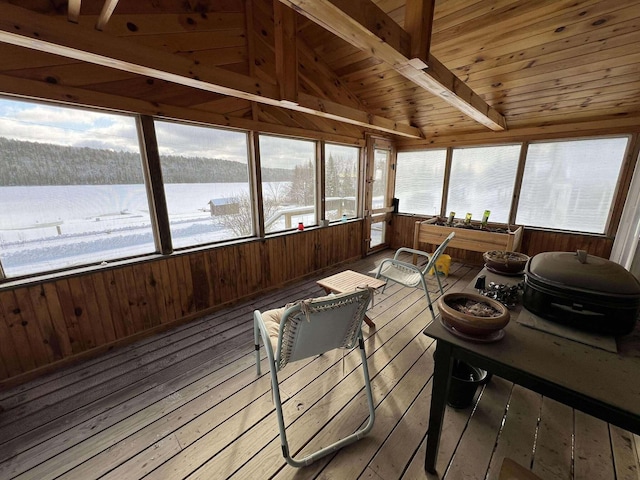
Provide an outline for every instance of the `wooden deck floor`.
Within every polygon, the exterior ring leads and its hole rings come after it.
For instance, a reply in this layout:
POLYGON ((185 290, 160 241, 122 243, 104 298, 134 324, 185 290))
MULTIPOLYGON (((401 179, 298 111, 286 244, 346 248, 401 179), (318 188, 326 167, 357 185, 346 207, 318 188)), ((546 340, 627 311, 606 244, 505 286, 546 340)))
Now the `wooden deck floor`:
MULTIPOLYGON (((266 363, 261 378, 255 373, 251 311, 279 306, 291 300, 323 294, 315 282, 333 271, 206 317, 0 394, 0 479, 140 479, 221 479, 315 478, 326 479, 496 479, 504 456, 514 459, 544 479, 637 479, 640 438, 496 377, 477 393, 475 405, 464 410, 447 409, 438 463, 439 476, 424 474, 423 466, 435 343, 421 333, 430 318, 422 292, 392 284, 377 296, 369 314, 378 328, 363 327, 377 413, 374 429, 368 437, 304 469, 293 469, 282 460, 266 363)), ((287 366, 281 373, 283 401, 293 450, 309 451, 343 433, 353 431, 366 419, 367 411, 357 366, 358 354, 335 352, 287 366)), ((461 290, 477 272, 477 268, 454 264, 445 289, 461 290)), ((348 267, 366 274, 388 252, 364 259, 348 267)))

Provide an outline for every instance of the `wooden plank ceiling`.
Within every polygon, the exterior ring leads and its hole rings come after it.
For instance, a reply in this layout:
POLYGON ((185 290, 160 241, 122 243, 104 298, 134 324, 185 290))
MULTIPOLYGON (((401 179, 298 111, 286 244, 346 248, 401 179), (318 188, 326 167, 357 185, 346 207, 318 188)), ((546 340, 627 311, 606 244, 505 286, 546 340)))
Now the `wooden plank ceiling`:
MULTIPOLYGON (((16 7, 25 12, 24 25, 38 24, 39 31, 26 32, 13 17, 0 25, 0 92, 54 98, 127 110, 128 98, 131 110, 250 128, 294 134, 311 131, 340 138, 362 138, 364 131, 396 135, 400 138, 432 138, 466 134, 490 134, 507 126, 509 131, 582 122, 640 122, 640 1, 552 0, 524 1, 435 0, 429 52, 412 59, 411 35, 404 31, 407 2, 415 12, 417 0, 322 0, 325 10, 314 11, 314 1, 272 0, 0 0, 0 9, 16 17, 16 7), (74 49, 74 53, 43 47, 43 42, 74 49), (443 94, 434 93, 433 78, 444 84, 443 94), (355 4, 363 13, 348 11, 355 4), (302 13, 290 14, 290 6, 302 13), (420 70, 422 60, 429 68, 420 70), (147 66, 144 59, 154 57, 147 66)), ((406 30, 417 29, 413 20, 406 30)))

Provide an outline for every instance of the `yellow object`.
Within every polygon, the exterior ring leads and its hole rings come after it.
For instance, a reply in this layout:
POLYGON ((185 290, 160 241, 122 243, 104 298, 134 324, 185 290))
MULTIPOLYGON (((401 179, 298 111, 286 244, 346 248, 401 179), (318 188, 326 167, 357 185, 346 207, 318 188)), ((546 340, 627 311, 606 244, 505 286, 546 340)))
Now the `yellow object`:
MULTIPOLYGON (((450 268, 451 262, 451 256, 446 254, 442 254, 435 262, 435 267, 439 275, 448 276, 450 268)), ((429 271, 429 275, 434 275, 434 270, 432 267, 429 271)))

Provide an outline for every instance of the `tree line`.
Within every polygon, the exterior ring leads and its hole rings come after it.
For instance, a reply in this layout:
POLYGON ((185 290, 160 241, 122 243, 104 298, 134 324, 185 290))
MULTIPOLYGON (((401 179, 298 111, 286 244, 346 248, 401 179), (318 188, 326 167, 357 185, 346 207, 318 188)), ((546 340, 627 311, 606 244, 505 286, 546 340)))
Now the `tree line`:
MULTIPOLYGON (((140 155, 136 153, 84 147, 72 147, 43 143, 14 140, 0 137, 0 186, 83 185, 141 184, 143 180, 140 155)), ((215 183, 248 182, 247 164, 230 160, 164 155, 160 157, 164 183, 215 183)), ((262 173, 262 181, 269 182, 292 181, 293 174, 291 170, 275 168, 263 168, 262 173)))

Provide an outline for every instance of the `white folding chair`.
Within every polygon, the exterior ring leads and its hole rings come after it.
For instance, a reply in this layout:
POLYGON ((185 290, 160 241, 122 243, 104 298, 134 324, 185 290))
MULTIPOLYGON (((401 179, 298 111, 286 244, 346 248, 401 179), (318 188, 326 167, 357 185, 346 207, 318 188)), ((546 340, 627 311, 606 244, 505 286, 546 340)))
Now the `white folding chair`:
POLYGON ((375 278, 383 278, 394 281, 405 286, 415 288, 421 286, 425 293, 427 301, 432 316, 435 320, 435 315, 425 278, 425 276, 431 268, 434 268, 434 272, 441 294, 443 293, 442 285, 434 265, 445 249, 447 245, 455 235, 455 232, 451 232, 447 238, 439 245, 433 254, 410 248, 403 247, 397 250, 393 258, 383 260, 379 266, 375 278), (411 263, 399 260, 401 253, 409 253, 426 258, 426 263, 422 269, 411 263))
POLYGON ((269 362, 274 400, 277 416, 283 454, 287 462, 294 467, 302 467, 363 437, 372 429, 375 417, 374 405, 361 326, 368 305, 372 294, 368 288, 363 290, 302 301, 278 310, 272 310, 262 313, 258 309, 254 313, 254 337, 256 353, 257 371, 260 375, 260 355, 259 337, 263 341, 269 362), (277 372, 283 369, 288 363, 320 354, 338 348, 353 349, 357 343, 359 347, 369 410, 369 420, 363 428, 311 454, 299 459, 292 457, 287 439, 280 395, 277 372))

